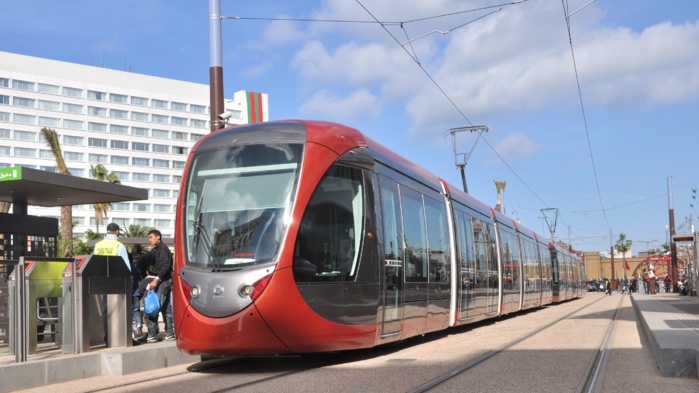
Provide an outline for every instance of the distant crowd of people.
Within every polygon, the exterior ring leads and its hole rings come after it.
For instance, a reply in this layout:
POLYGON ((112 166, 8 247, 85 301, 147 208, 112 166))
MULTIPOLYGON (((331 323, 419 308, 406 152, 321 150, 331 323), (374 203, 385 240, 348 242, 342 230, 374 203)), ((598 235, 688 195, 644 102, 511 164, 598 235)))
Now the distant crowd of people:
MULTIPOLYGON (((657 276, 654 266, 650 265, 648 269, 644 269, 640 275, 635 275, 629 279, 625 277, 617 281, 615 286, 608 278, 604 278, 600 286, 600 290, 604 291, 606 295, 611 295, 614 289, 619 293, 624 294, 633 292, 642 293, 650 295, 654 295, 661 292, 672 293, 672 280, 669 274, 662 277, 657 276)), ((680 295, 688 295, 687 277, 683 274, 678 281, 678 286, 680 295)))

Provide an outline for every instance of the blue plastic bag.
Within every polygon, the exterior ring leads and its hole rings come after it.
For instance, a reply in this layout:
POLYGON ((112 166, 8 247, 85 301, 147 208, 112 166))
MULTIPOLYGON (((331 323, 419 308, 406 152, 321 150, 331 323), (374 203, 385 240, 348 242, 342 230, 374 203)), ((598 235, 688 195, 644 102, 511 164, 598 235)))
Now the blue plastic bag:
POLYGON ((157 294, 154 290, 148 290, 147 294, 144 301, 144 306, 145 310, 144 310, 146 314, 152 317, 157 317, 160 309, 160 305, 159 298, 157 294))

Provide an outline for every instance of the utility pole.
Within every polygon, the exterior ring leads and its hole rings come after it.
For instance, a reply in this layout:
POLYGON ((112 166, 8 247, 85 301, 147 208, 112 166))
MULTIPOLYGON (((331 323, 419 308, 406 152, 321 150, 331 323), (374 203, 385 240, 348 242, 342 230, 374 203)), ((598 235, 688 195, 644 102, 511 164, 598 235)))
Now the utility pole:
POLYGON ((483 132, 489 131, 490 127, 486 125, 481 126, 461 127, 449 129, 448 131, 452 136, 452 141, 455 160, 455 165, 460 168, 464 192, 468 193, 467 184, 465 174, 465 166, 483 132), (478 132, 478 136, 468 154, 462 153, 457 153, 456 133, 461 131, 478 132), (460 162, 459 157, 463 157, 460 162))
POLYGON ((209 0, 209 30, 210 76, 210 117, 211 133, 225 126, 225 122, 220 121, 219 117, 225 110, 224 105, 223 82, 221 24, 221 13, 220 0, 209 0))
MULTIPOLYGON (((674 241, 670 241, 671 264, 670 275, 672 283, 674 293, 679 293, 679 288, 677 284, 678 279, 677 270, 677 254, 676 245, 674 241)), ((672 196, 672 178, 670 175, 668 178, 668 194, 669 216, 669 222, 670 240, 675 234, 674 211, 673 207, 672 196)))

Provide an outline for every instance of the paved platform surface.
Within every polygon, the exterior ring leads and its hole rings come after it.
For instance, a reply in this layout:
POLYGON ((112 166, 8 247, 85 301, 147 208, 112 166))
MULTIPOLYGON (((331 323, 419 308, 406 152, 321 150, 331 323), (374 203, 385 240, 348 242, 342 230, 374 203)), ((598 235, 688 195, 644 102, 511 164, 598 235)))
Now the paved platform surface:
MULTIPOLYGON (((27 362, 16 364, 13 356, 7 355, 6 349, 0 355, 0 393, 49 385, 62 382, 105 375, 125 375, 172 366, 198 362, 200 357, 185 355, 178 351, 174 342, 160 342, 125 348, 116 348, 96 347, 88 353, 75 355, 64 354, 58 349, 39 350, 37 354, 30 356, 27 362)), ((696 378, 699 374, 699 298, 667 293, 648 295, 633 293, 631 299, 652 349, 658 368, 663 376, 696 378)), ((612 296, 629 296, 616 294, 612 296)))

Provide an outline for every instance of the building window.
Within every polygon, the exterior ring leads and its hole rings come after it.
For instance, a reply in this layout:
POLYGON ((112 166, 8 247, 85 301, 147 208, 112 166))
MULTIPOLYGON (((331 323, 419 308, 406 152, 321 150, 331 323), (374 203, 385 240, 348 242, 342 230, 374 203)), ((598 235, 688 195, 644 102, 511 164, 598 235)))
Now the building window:
POLYGON ((136 127, 132 127, 132 135, 137 136, 149 136, 149 129, 147 128, 136 127))
MULTIPOLYGON (((182 176, 180 175, 173 175, 173 183, 176 184, 180 184, 182 180, 182 176)), ((176 199, 176 196, 175 197, 176 199)))
POLYGON ((151 106, 154 108, 164 109, 168 109, 168 102, 163 100, 153 99, 151 100, 152 104, 151 106))
POLYGON ((171 105, 171 109, 175 111, 187 111, 187 105, 186 103, 172 102, 171 105))
POLYGON ((35 101, 36 100, 22 97, 13 97, 13 104, 14 106, 30 108, 34 108, 35 106, 35 101))
POLYGON ((148 143, 136 142, 132 142, 132 150, 137 151, 149 151, 149 145, 148 143))
POLYGON ((150 159, 146 158, 134 157, 132 159, 132 165, 137 166, 149 166, 150 163, 150 159))
POLYGON ((38 108, 44 110, 55 111, 59 111, 60 109, 60 103, 58 102, 42 100, 38 100, 38 108))
POLYGON ((63 112, 69 113, 82 114, 83 112, 83 107, 84 106, 75 104, 63 103, 63 112))
POLYGON ((111 109, 110 110, 110 117, 114 118, 123 119, 127 119, 128 117, 128 111, 123 110, 111 109))
POLYGON ((87 115, 107 117, 107 109, 105 108, 96 107, 88 106, 87 109, 87 115))
POLYGON ((130 205, 129 203, 119 202, 113 202, 112 205, 112 209, 116 211, 127 211, 130 209, 130 205))
POLYGON ((157 204, 155 204, 153 205, 154 209, 153 211, 157 213, 170 213, 171 211, 171 205, 157 204))
POLYGON ((55 118, 45 117, 40 116, 38 119, 38 124, 39 126, 55 128, 60 126, 60 120, 59 118, 55 118))
POLYGON ((83 122, 74 120, 64 119, 63 122, 63 128, 77 130, 82 130, 84 129, 83 122))
POLYGON ((187 134, 186 133, 173 131, 172 134, 172 139, 175 140, 186 140, 187 136, 187 134))
POLYGON ((55 159, 55 157, 52 152, 51 150, 40 149, 39 152, 39 158, 42 159, 55 159))
POLYGON ((115 155, 111 156, 111 164, 120 165, 128 165, 129 163, 129 157, 123 156, 113 156, 115 155))
POLYGON ((154 222, 156 228, 171 228, 171 220, 161 219, 155 219, 154 222))
POLYGON ((66 151, 63 155, 64 155, 64 159, 67 161, 78 162, 84 162, 84 155, 83 153, 71 152, 66 151))
POLYGON ((74 168, 68 168, 69 172, 74 176, 79 177, 85 177, 85 173, 84 169, 74 168))
POLYGON ((10 122, 10 113, 0 111, 0 121, 10 122))
POLYGON ((131 103, 132 105, 143 106, 147 106, 148 104, 148 100, 147 98, 131 96, 131 103))
POLYGON ((177 117, 173 116, 171 119, 171 124, 176 125, 187 126, 187 119, 185 118, 177 117))
POLYGON ((32 125, 36 124, 36 117, 34 116, 15 113, 13 117, 15 123, 32 125))
POLYGON ((185 147, 173 146, 172 149, 173 154, 184 155, 188 154, 187 153, 187 148, 185 147))
POLYGON ((137 121, 148 121, 148 117, 149 118, 147 113, 137 112, 133 112, 132 110, 131 115, 131 119, 137 121))
POLYGON ((165 145, 155 144, 153 144, 153 152, 162 153, 169 153, 169 146, 165 145))
POLYGON ((88 159, 90 163, 100 163, 104 164, 108 163, 108 157, 107 155, 99 154, 89 154, 88 159))
POLYGON ((82 146, 84 145, 84 139, 85 138, 76 136, 64 135, 63 138, 63 142, 65 145, 69 145, 82 146))
POLYGON ((203 120, 191 119, 190 121, 190 125, 193 127, 198 128, 206 128, 207 122, 203 120))
POLYGON ((160 183, 169 183, 170 181, 170 177, 169 175, 155 174, 153 176, 153 182, 160 183))
POLYGON ((190 104, 190 112, 194 113, 205 114, 206 114, 206 107, 204 106, 192 104, 191 106, 190 104))
POLYGON ((14 133, 14 137, 16 140, 29 141, 37 141, 36 133, 35 132, 23 131, 15 130, 14 133))
POLYGON ((174 169, 183 169, 185 166, 185 162, 183 161, 173 161, 172 164, 174 169))
POLYGON ((57 95, 61 92, 59 86, 47 84, 39 83, 38 86, 38 92, 41 93, 57 95))
POLYGON ((165 189, 153 189, 153 197, 156 198, 169 198, 170 196, 170 191, 165 189))
POLYGON ((130 173, 129 172, 117 171, 112 171, 117 177, 118 179, 128 181, 130 177, 130 173))
POLYGON ((29 91, 34 91, 34 83, 32 82, 24 81, 16 79, 12 81, 12 88, 15 89, 29 91))
POLYGON ((92 147, 105 148, 107 147, 107 141, 106 139, 96 138, 88 138, 88 146, 92 147))
POLYGON ((9 96, 1 95, 0 96, 0 105, 9 105, 9 96))
POLYGON ((134 225, 139 225, 145 227, 150 227, 151 219, 138 218, 134 218, 136 219, 133 219, 134 225))
POLYGON ((75 88, 67 87, 64 86, 62 89, 63 96, 79 98, 82 98, 83 94, 83 90, 75 88))
POLYGON ((152 114, 152 121, 153 123, 166 124, 168 123, 168 116, 152 114))
POLYGON ((0 78, 0 87, 5 87, 6 89, 9 85, 9 80, 6 78, 0 78))
MULTIPOLYGON (((174 199, 178 199, 179 191, 180 190, 173 190, 173 197, 174 199)), ((181 181, 181 175, 180 177, 180 183, 181 181)))
POLYGON ((9 129, 0 129, 0 139, 10 139, 11 137, 11 130, 9 129))
POLYGON ((106 101, 107 99, 107 93, 89 90, 87 92, 87 99, 91 100, 106 101))
POLYGON ((150 208, 150 204, 138 203, 133 203, 133 211, 138 212, 150 212, 151 210, 150 208))
POLYGON ((111 102, 118 103, 122 103, 126 104, 128 101, 128 97, 125 95, 110 93, 109 98, 111 102))
POLYGON ((116 125, 112 124, 111 126, 110 124, 110 133, 119 134, 125 135, 128 134, 128 126, 116 125))
POLYGON ((146 173, 140 173, 134 172, 132 175, 132 180, 135 181, 150 181, 150 174, 146 173))
POLYGON ((118 149, 127 150, 129 147, 129 142, 125 141, 116 140, 112 140, 111 143, 110 147, 114 149, 118 149))
POLYGON ((14 156, 18 157, 31 158, 36 158, 36 149, 27 148, 15 147, 14 150, 14 156))
POLYGON ((157 159, 153 159, 153 167, 160 168, 169 168, 169 161, 167 160, 157 159))
POLYGON ((107 130, 107 124, 99 123, 88 122, 88 129, 89 131, 100 132, 106 132, 107 130))
POLYGON ((10 156, 11 154, 11 148, 7 146, 1 146, 0 144, 0 155, 5 156, 10 156))
POLYGON ((169 138, 169 131, 166 130, 154 129, 152 131, 152 137, 155 138, 165 139, 169 138))

